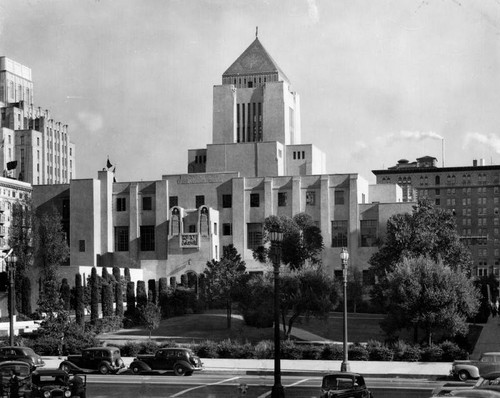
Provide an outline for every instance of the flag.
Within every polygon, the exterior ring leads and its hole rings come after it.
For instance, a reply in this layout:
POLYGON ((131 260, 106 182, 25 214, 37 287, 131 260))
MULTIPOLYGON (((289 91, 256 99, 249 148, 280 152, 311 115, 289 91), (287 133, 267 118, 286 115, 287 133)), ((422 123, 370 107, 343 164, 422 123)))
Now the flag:
POLYGON ((108 169, 112 167, 113 166, 110 162, 108 157, 107 162, 107 167, 108 169))
POLYGON ((9 161, 11 162, 7 162, 7 170, 11 170, 16 168, 17 166, 17 161, 9 161))

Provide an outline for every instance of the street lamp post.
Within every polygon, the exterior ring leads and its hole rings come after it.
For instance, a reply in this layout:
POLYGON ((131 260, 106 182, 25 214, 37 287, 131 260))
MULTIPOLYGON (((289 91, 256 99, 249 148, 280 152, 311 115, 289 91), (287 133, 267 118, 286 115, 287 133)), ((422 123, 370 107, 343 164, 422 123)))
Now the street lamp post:
POLYGON ((271 398, 284 398, 285 396, 284 389, 281 383, 280 352, 280 328, 279 305, 279 299, 280 295, 279 290, 279 270, 281 259, 281 244, 283 240, 283 232, 277 231, 271 231, 270 235, 272 254, 272 259, 274 271, 274 345, 275 349, 274 362, 274 383, 271 394, 271 398))
POLYGON ((348 352, 347 339, 348 341, 347 332, 347 274, 349 254, 347 248, 343 247, 340 256, 341 261, 342 265, 343 277, 343 296, 344 300, 343 311, 343 360, 341 364, 341 371, 346 372, 350 371, 350 365, 348 361, 348 352))
POLYGON ((17 257, 15 255, 11 255, 11 256, 7 258, 7 268, 9 279, 9 297, 10 301, 9 306, 9 316, 10 328, 9 330, 10 346, 14 346, 14 312, 15 308, 14 281, 15 265, 17 261, 17 257))

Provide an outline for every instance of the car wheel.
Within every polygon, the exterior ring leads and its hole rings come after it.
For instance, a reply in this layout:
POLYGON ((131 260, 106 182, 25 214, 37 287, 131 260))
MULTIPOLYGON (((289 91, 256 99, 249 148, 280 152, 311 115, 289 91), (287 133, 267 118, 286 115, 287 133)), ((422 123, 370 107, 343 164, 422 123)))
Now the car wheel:
POLYGON ((180 376, 182 376, 186 374, 186 370, 184 366, 176 364, 174 367, 174 371, 175 375, 180 376))
POLYGON ((133 365, 131 368, 131 369, 134 374, 138 374, 142 371, 141 370, 140 366, 136 365, 133 365))
POLYGON ((70 369, 71 370, 69 365, 65 364, 61 364, 60 367, 60 369, 68 373, 70 373, 70 369))
POLYGON ((101 364, 99 367, 99 373, 105 375, 109 373, 109 369, 106 364, 101 364))
POLYGON ((459 380, 464 381, 468 380, 470 377, 469 373, 465 370, 461 370, 460 372, 459 370, 458 376, 459 380))

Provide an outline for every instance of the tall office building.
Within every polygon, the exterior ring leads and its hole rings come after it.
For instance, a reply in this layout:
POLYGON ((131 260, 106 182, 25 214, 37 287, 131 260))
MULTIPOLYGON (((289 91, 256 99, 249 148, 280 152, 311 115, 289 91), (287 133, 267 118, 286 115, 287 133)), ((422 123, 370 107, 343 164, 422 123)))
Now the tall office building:
POLYGON ((33 105, 34 94, 31 73, 31 69, 5 57, 0 57, 0 138, 1 142, 0 153, 0 161, 3 168, 2 175, 36 185, 41 184, 55 184, 66 183, 75 177, 75 145, 71 143, 67 125, 53 119, 49 111, 33 105))
POLYGON ((374 170, 377 184, 397 184, 402 187, 405 201, 412 201, 422 198, 427 198, 438 207, 447 209, 455 214, 458 231, 462 238, 463 242, 469 246, 474 262, 474 271, 477 276, 494 275, 498 278, 500 270, 500 165, 486 165, 484 160, 474 160, 471 166, 449 167, 437 167, 436 157, 424 156, 413 162, 403 159, 398 161, 396 165, 385 170, 374 170))

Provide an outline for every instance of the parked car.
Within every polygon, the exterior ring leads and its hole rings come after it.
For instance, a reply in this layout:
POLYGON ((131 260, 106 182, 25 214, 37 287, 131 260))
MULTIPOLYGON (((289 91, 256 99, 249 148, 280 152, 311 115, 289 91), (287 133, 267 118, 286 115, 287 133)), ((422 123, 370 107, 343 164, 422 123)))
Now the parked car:
POLYGON ((342 372, 333 372, 323 377, 320 394, 320 398, 328 398, 332 397, 345 398, 373 398, 372 394, 368 389, 362 376, 356 373, 348 372, 342 372))
POLYGON ((497 371, 500 371, 500 352, 488 352, 482 354, 478 360, 458 360, 453 362, 450 374, 460 380, 465 381, 471 378, 476 379, 480 377, 481 375, 497 371))
POLYGON ((478 380, 474 385, 468 385, 462 384, 459 386, 452 384, 446 384, 441 388, 434 391, 432 397, 440 396, 438 397, 449 396, 465 396, 460 394, 468 394, 466 393, 475 394, 472 396, 481 396, 481 394, 485 396, 489 396, 489 391, 493 391, 495 393, 500 393, 500 372, 494 372, 481 376, 478 380), (482 391, 485 393, 480 393, 482 391))
POLYGON ((0 363, 0 370, 1 384, 0 388, 2 396, 7 396, 8 391, 10 395, 10 380, 13 374, 17 375, 19 382, 19 397, 29 397, 31 393, 32 386, 31 381, 32 366, 28 363, 23 361, 5 361, 0 363))
POLYGON ((65 371, 58 369, 37 369, 32 374, 32 383, 31 398, 49 398, 53 397, 76 398, 86 398, 86 375, 77 375, 71 376, 65 371))
POLYGON ((36 354, 33 349, 29 347, 13 346, 4 346, 0 348, 0 362, 5 361, 22 361, 30 364, 33 369, 45 366, 45 362, 43 360, 40 355, 36 354))
POLYGON ((116 347, 93 347, 91 348, 83 349, 81 354, 75 355, 68 355, 67 359, 61 362, 58 368, 65 371, 68 373, 92 373, 97 371, 102 374, 115 373, 120 373, 126 369, 125 365, 120 354, 120 350, 116 347))
POLYGON ((172 371, 177 375, 191 375, 194 371, 203 370, 203 365, 199 357, 194 354, 192 350, 185 348, 163 348, 158 350, 152 355, 138 355, 132 362, 129 367, 135 375, 144 372, 149 372, 153 371, 160 372, 167 372, 172 371))

